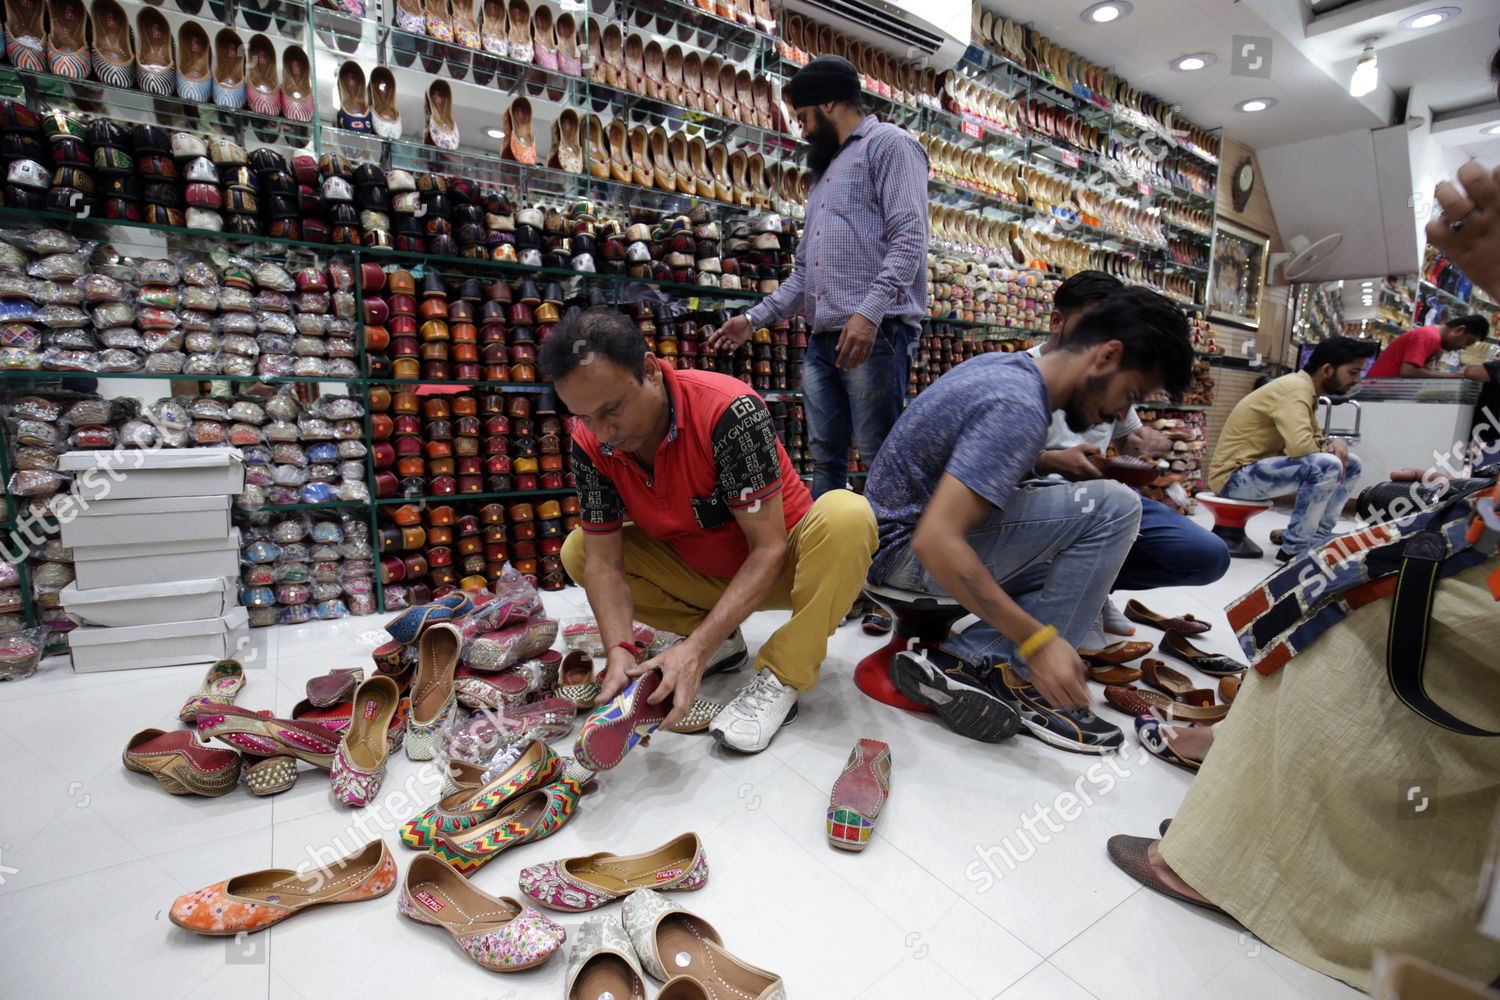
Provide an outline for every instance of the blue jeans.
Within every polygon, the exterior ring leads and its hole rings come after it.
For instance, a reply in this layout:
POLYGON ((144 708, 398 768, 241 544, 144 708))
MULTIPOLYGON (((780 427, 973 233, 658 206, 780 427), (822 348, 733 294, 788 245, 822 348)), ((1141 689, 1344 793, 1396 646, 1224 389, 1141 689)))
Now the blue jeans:
POLYGON ((1283 535, 1282 550, 1294 556, 1324 542, 1331 537, 1350 490, 1363 470, 1356 455, 1349 453, 1347 471, 1337 457, 1324 451, 1297 458, 1280 456, 1264 459, 1236 469, 1227 480, 1221 494, 1228 499, 1245 500, 1263 500, 1295 493, 1296 499, 1291 520, 1283 535))
POLYGON ((809 337, 802 368, 802 391, 809 447, 815 467, 810 491, 814 499, 831 490, 846 488, 851 440, 856 443, 867 470, 903 409, 911 360, 918 332, 915 327, 899 317, 887 317, 879 326, 869 359, 850 372, 837 368, 837 347, 840 331, 819 332, 809 337))
POLYGON ((1231 563, 1227 544, 1212 532, 1157 501, 1143 497, 1139 534, 1113 584, 1113 589, 1142 590, 1171 586, 1201 586, 1215 582, 1224 575, 1231 563))
MULTIPOLYGON (((1099 614, 1108 593, 1134 541, 1141 516, 1141 496, 1127 487, 1110 481, 1075 483, 1034 480, 1017 489, 1004 510, 992 509, 989 515, 967 534, 966 539, 999 584, 1037 621, 1055 626, 1068 643, 1076 648, 1099 614), (1046 567, 1037 586, 1023 589, 1015 584, 1038 566, 1046 567)), ((1004 662, 1022 668, 1014 643, 982 620, 949 640, 943 649, 971 663, 994 666, 1004 662)), ((905 547, 885 579, 870 582, 921 593, 945 593, 912 553, 905 547)))

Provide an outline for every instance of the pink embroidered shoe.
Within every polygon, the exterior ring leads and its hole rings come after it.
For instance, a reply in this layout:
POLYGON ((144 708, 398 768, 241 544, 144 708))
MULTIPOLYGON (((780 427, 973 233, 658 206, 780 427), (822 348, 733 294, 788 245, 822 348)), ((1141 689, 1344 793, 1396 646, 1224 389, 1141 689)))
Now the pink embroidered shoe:
POLYGON ((390 677, 378 675, 360 683, 353 700, 353 720, 338 746, 331 769, 330 779, 335 797, 346 804, 357 807, 367 805, 377 794, 384 778, 389 749, 386 736, 401 700, 400 689, 390 677))
POLYGON ((237 876, 176 898, 168 914, 174 924, 193 933, 212 936, 230 936, 263 930, 314 905, 362 901, 383 896, 395 886, 398 874, 396 863, 383 841, 376 839, 329 866, 302 873, 286 869, 270 869, 237 876))
POLYGON ((411 920, 445 929, 474 962, 486 969, 499 972, 516 971, 540 965, 557 953, 567 934, 563 928, 533 908, 508 897, 492 897, 473 886, 462 874, 430 855, 418 855, 408 868, 397 902, 399 912, 411 920))
POLYGON ((179 715, 179 721, 191 724, 196 722, 200 714, 211 713, 218 707, 231 704, 244 685, 243 667, 234 659, 224 659, 212 664, 198 693, 185 704, 179 715))
POLYGON ((562 773, 562 762, 544 743, 533 741, 519 751, 516 760, 477 789, 463 790, 443 798, 403 826, 399 834, 404 845, 419 850, 429 849, 439 833, 459 834, 489 820, 509 801, 524 793, 553 781, 562 773))
POLYGON ((572 728, 576 712, 574 704, 560 699, 547 699, 502 714, 484 710, 454 728, 446 737, 447 757, 476 763, 487 761, 503 748, 525 740, 548 742, 568 735, 572 728))
POLYGON ((652 851, 634 855, 618 856, 607 852, 549 862, 523 869, 519 876, 520 889, 528 896, 545 907, 565 912, 582 912, 596 909, 623 898, 643 887, 659 891, 691 891, 704 887, 708 878, 708 866, 700 838, 694 833, 687 833, 652 851))
POLYGON ((471 874, 508 848, 546 838, 559 830, 572 815, 582 792, 575 782, 563 779, 525 793, 506 803, 494 817, 464 832, 451 835, 438 832, 430 849, 431 853, 462 873, 471 874))
MULTIPOLYGON (((349 729, 353 715, 353 702, 348 700, 322 708, 315 707, 307 698, 294 705, 290 718, 294 721, 314 723, 326 727, 340 737, 349 729)), ((398 707, 387 728, 386 740, 389 753, 395 753, 402 748, 410 713, 410 700, 403 696, 399 701, 398 707)))
POLYGON ((464 629, 467 665, 476 670, 499 671, 542 655, 548 651, 557 637, 558 622, 537 615, 524 623, 508 625, 497 630, 473 634, 466 625, 464 629))
POLYGON ((832 790, 827 818, 827 833, 830 844, 836 848, 858 852, 868 846, 880 810, 889 794, 892 761, 888 745, 880 741, 860 739, 852 750, 845 767, 832 790))
POLYGON ((165 790, 173 794, 195 794, 213 797, 223 795, 235 788, 241 771, 242 758, 236 751, 207 747, 197 742, 191 731, 183 730, 166 733, 158 729, 148 729, 132 736, 122 756, 123 765, 129 770, 152 775, 165 790))
POLYGON ((339 743, 339 735, 327 727, 316 723, 274 718, 233 706, 221 706, 214 715, 200 715, 198 720, 199 734, 205 738, 216 738, 249 755, 267 757, 285 754, 326 770, 330 768, 339 743))

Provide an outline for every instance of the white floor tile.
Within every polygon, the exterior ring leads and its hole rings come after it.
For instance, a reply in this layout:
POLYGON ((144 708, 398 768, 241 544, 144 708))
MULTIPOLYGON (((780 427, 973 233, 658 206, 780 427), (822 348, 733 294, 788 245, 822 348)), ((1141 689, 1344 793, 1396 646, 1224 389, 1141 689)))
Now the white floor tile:
MULTIPOLYGON (((1192 776, 1141 754, 1128 719, 1099 703, 1100 715, 1127 731, 1126 753, 1110 760, 1061 753, 1024 736, 1000 745, 979 745, 951 733, 934 717, 891 710, 856 691, 852 674, 860 658, 884 643, 851 624, 832 637, 820 687, 800 700, 800 717, 762 755, 737 755, 704 736, 659 735, 600 781, 558 835, 499 856, 476 875, 475 884, 496 895, 516 895, 520 867, 597 850, 638 853, 691 829, 704 838, 711 870, 709 886, 676 900, 717 926, 732 952, 784 975, 790 997, 841 1000, 923 997, 1067 1000, 1263 996, 1341 997, 1351 990, 1247 939, 1225 923, 1144 892, 1109 863, 1104 844, 1115 832, 1149 836, 1180 804, 1192 776), (859 855, 833 850, 824 836, 828 795, 854 742, 861 737, 887 741, 893 749, 893 789, 870 847, 859 855)), ((175 896, 237 873, 329 859, 378 836, 391 845, 404 872, 413 854, 399 844, 398 828, 437 797, 437 765, 395 758, 377 802, 360 811, 335 803, 323 772, 303 764, 294 790, 262 801, 241 790, 214 800, 166 795, 149 777, 125 772, 118 759, 131 733, 147 727, 174 728, 176 711, 202 680, 201 666, 77 675, 65 658, 53 658, 35 677, 0 688, 0 939, 7 941, 7 986, 20 995, 82 995, 105 968, 119 997, 262 996, 291 1000, 343 994, 352 981, 371 999, 428 993, 434 982, 482 1000, 557 998, 566 956, 526 973, 498 975, 477 968, 442 931, 399 918, 392 898, 316 910, 242 942, 197 937, 169 925, 165 911, 175 896), (80 964, 72 934, 83 912, 100 950, 80 964)), ((240 655, 248 678, 237 704, 287 715, 305 695, 305 681, 337 666, 366 666, 390 615, 255 631, 240 655)), ((1162 614, 1193 613, 1214 625, 1195 645, 1240 657, 1222 608, 1275 566, 1268 557, 1234 561, 1225 579, 1209 589, 1159 589, 1141 597, 1162 614)), ((727 702, 752 674, 744 670, 707 679, 704 695, 727 702)), ((587 609, 581 590, 543 596, 550 614, 569 618, 587 609)), ((762 613, 743 627, 752 655, 786 613, 762 613)), ((1287 515, 1272 510, 1250 522, 1250 535, 1261 545, 1287 515)), ((1142 627, 1135 638, 1156 641, 1160 633, 1142 627)))

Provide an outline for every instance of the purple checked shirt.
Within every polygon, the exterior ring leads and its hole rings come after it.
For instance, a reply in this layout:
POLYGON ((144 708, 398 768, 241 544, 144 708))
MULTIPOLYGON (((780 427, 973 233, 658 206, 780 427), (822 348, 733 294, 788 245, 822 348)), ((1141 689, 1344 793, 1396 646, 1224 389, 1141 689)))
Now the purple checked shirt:
POLYGON ((878 325, 888 315, 919 323, 926 310, 927 281, 926 262, 929 237, 927 186, 929 167, 925 149, 904 129, 869 115, 857 126, 808 195, 804 227, 793 274, 777 291, 744 314, 756 329, 802 311, 812 332, 839 331, 856 312, 878 325))

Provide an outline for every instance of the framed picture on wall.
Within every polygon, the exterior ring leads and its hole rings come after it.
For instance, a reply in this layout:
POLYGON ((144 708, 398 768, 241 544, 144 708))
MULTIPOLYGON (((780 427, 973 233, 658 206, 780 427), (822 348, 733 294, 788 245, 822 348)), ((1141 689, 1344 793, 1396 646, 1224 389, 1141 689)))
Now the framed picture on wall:
POLYGON ((1207 298, 1209 318, 1247 329, 1256 329, 1259 324, 1269 251, 1269 240, 1267 236, 1244 228, 1220 218, 1215 222, 1207 298))

